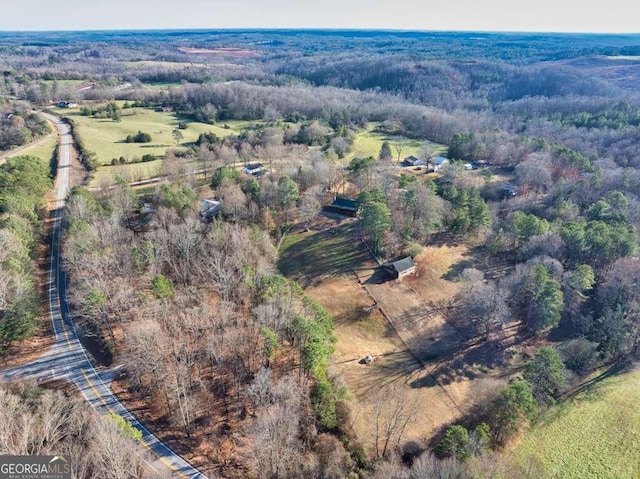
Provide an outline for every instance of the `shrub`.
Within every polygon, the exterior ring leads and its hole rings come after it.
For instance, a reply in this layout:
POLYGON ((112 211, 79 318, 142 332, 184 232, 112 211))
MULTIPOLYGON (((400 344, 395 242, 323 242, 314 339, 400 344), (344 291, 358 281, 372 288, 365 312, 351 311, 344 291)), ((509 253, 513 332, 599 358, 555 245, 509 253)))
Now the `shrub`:
POLYGON ((453 456, 462 462, 470 457, 470 451, 468 447, 470 439, 468 430, 464 427, 460 425, 453 425, 448 428, 442 441, 437 445, 436 450, 439 455, 444 456, 453 456))
POLYGON ((213 175, 211 184, 213 188, 220 186, 225 179, 232 180, 230 181, 236 182, 239 177, 239 173, 237 169, 227 166, 223 166, 216 169, 213 175))
POLYGON ((114 413, 112 413, 104 419, 107 421, 111 421, 117 428, 120 433, 125 437, 138 441, 142 440, 142 432, 136 428, 130 423, 120 416, 114 413))
POLYGON ((408 256, 412 258, 414 258, 420 254, 423 250, 423 248, 420 244, 414 243, 410 243, 412 244, 407 245, 403 251, 403 255, 408 256))
POLYGON ((139 130, 137 134, 133 135, 128 135, 125 140, 126 143, 150 143, 152 140, 151 135, 147 133, 145 133, 139 130))
POLYGON ((152 281, 152 291, 155 297, 159 299, 172 298, 174 295, 173 287, 169 279, 164 276, 159 274, 154 277, 152 281))
POLYGON ((206 133, 201 133, 198 138, 196 142, 198 146, 205 144, 215 144, 219 142, 219 137, 212 132, 208 132, 206 133))
POLYGON ((557 395, 558 391, 564 382, 564 365, 557 351, 549 347, 541 347, 535 352, 533 360, 525 364, 524 379, 528 381, 531 386, 534 396, 539 404, 553 405, 555 401, 554 397, 557 395))

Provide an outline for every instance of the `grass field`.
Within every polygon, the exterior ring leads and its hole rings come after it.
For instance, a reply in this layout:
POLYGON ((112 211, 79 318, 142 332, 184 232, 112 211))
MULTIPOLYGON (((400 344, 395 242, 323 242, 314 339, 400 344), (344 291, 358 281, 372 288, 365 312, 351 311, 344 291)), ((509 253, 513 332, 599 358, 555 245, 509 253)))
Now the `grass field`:
POLYGON ((172 134, 180 121, 186 121, 188 127, 181 131, 183 137, 177 148, 184 148, 193 144, 201 133, 212 132, 221 137, 238 134, 243 130, 255 124, 255 122, 239 121, 230 121, 223 124, 212 125, 180 119, 170 112, 157 112, 148 108, 123 109, 121 122, 117 122, 107 119, 99 119, 80 115, 80 108, 68 109, 55 109, 56 113, 73 118, 88 149, 95 152, 101 165, 91 181, 91 186, 97 186, 112 181, 116 174, 132 181, 143 180, 157 175, 162 165, 162 159, 142 163, 138 161, 144 155, 163 156, 168 149, 176 148, 172 134), (153 140, 147 144, 128 143, 124 141, 127 135, 135 134, 139 131, 149 133, 153 140), (112 159, 123 156, 129 163, 123 165, 111 166, 112 159))
POLYGON ((640 371, 637 367, 634 371, 610 377, 581 393, 570 401, 549 412, 535 428, 531 430, 511 455, 519 463, 526 464, 536 460, 548 478, 585 479, 621 479, 640 478, 640 388, 640 371))
POLYGON ((160 82, 158 83, 143 83, 143 86, 148 89, 155 90, 165 90, 171 87, 176 88, 183 86, 179 83, 175 82, 160 82))
POLYGON ((609 60, 640 60, 640 56, 634 55, 619 55, 615 56, 607 56, 608 61, 609 60))
POLYGON ((346 220, 342 224, 319 231, 295 232, 288 235, 283 242, 278 266, 284 275, 299 282, 304 286, 316 283, 326 278, 342 274, 350 274, 353 268, 361 266, 370 259, 368 252, 356 239, 356 223, 346 220))
MULTIPOLYGON (((100 164, 104 165, 109 164, 113 158, 118 158, 122 156, 129 161, 139 158, 146 154, 157 155, 163 155, 167 149, 177 147, 171 133, 177 126, 180 120, 172 113, 155 111, 147 108, 124 109, 120 123, 107 119, 98 119, 80 115, 78 109, 66 110, 60 110, 59 114, 66 114, 75 120, 80 134, 89 149, 97 153, 100 164), (149 133, 152 138, 152 142, 144 144, 126 143, 124 138, 139 131, 149 133)), ((183 147, 196 141, 200 133, 211 131, 221 137, 240 132, 232 128, 226 129, 219 126, 187 121, 188 125, 187 129, 181 131, 183 137, 178 146, 183 147)))
POLYGON ((11 156, 34 156, 43 160, 48 163, 51 159, 55 148, 57 143, 57 139, 56 135, 52 135, 44 140, 41 144, 35 145, 29 148, 24 149, 17 154, 11 156))
POLYGON ((143 60, 139 61, 135 61, 127 62, 127 65, 134 68, 139 67, 143 67, 156 66, 166 68, 173 68, 196 67, 210 67, 205 63, 181 62, 162 61, 150 60, 143 60))
POLYGON ((47 85, 51 85, 57 82, 59 86, 60 85, 74 86, 78 86, 85 82, 85 80, 66 79, 63 79, 59 80, 44 80, 41 82, 47 85))
MULTIPOLYGON (((365 131, 360 132, 355 139, 352 151, 345 158, 345 163, 356 157, 361 158, 372 156, 377 158, 384 141, 390 141, 392 152, 394 156, 394 160, 397 159, 397 152, 394 145, 395 137, 375 131, 379 124, 375 122, 371 122, 365 131)), ((446 146, 439 144, 426 141, 412 140, 406 140, 407 144, 402 151, 401 157, 404 158, 411 155, 418 155, 424 148, 428 148, 430 155, 433 156, 446 152, 446 146)))
POLYGON ((100 166, 90 181, 88 186, 99 186, 105 184, 112 184, 115 177, 119 176, 123 178, 128 182, 139 181, 157 176, 161 173, 163 160, 156 160, 152 161, 136 163, 111 166, 113 165, 100 166))

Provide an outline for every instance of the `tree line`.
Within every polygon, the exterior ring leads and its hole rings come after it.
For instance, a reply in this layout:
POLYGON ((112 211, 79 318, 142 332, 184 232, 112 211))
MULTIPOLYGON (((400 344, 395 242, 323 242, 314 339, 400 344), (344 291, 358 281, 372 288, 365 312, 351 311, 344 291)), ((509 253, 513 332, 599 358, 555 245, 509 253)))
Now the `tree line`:
POLYGON ((43 232, 43 222, 47 215, 45 196, 52 187, 49 165, 37 158, 28 156, 20 156, 9 159, 0 166, 0 251, 0 354, 5 354, 13 344, 32 335, 37 329, 37 318, 41 311, 41 299, 37 289, 36 266, 39 245, 43 232))

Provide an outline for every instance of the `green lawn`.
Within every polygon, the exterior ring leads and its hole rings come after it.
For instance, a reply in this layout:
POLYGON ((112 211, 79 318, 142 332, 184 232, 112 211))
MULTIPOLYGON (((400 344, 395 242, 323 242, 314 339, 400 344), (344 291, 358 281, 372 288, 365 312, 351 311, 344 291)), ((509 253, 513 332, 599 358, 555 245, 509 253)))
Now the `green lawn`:
POLYGON ((608 378, 586 391, 579 393, 573 400, 550 411, 536 427, 530 431, 511 456, 523 466, 536 460, 543 469, 547 477, 569 479, 621 479, 640 478, 640 382, 640 369, 608 378))
POLYGON ((136 161, 146 154, 161 156, 170 148, 176 148, 172 133, 180 121, 187 122, 187 128, 181 131, 183 138, 177 147, 184 148, 192 145, 201 133, 212 132, 221 138, 238 133, 256 123, 245 121, 232 121, 211 125, 178 118, 175 114, 168 112, 157 112, 149 108, 122 109, 122 119, 118 122, 107 119, 100 119, 80 115, 80 108, 66 109, 53 108, 58 115, 67 115, 75 120, 80 135, 88 149, 96 153, 101 166, 90 184, 94 186, 107 182, 117 174, 134 181, 148 178, 156 175, 161 169, 161 160, 141 163, 136 161), (124 142, 127 135, 134 134, 139 131, 149 133, 153 139, 150 143, 142 144, 124 142), (112 159, 122 157, 131 163, 111 167, 112 159))
POLYGON ((57 144, 57 139, 56 135, 53 135, 44 140, 42 144, 36 145, 21 151, 17 154, 12 156, 34 156, 43 160, 48 163, 51 159, 53 155, 54 150, 57 144))
MULTIPOLYGON (((355 139, 352 151, 345 157, 345 161, 348 162, 355 157, 362 158, 370 156, 377 158, 384 141, 389 141, 394 159, 397 159, 397 152, 395 146, 397 138, 391 135, 386 135, 375 130, 380 123, 371 122, 365 130, 359 133, 355 139)), ((419 155, 423 148, 428 148, 431 156, 446 152, 446 146, 428 141, 412 140, 403 140, 407 143, 401 154, 401 159, 411 155, 419 155)))
POLYGON ((361 265, 370 258, 369 254, 357 239, 357 225, 352 223, 335 226, 332 230, 322 231, 297 232, 287 235, 281 247, 278 267, 284 275, 303 284, 312 282, 326 276, 348 273, 354 268, 361 265))

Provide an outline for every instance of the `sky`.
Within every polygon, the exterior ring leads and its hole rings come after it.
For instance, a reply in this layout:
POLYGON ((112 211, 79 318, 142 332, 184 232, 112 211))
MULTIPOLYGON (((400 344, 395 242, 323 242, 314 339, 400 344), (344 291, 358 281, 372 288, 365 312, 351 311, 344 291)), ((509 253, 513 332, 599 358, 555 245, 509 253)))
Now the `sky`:
POLYGON ((0 30, 62 30, 232 28, 328 28, 427 30, 569 32, 606 33, 640 33, 638 8, 632 0, 448 0, 226 0, 0 0, 0 30))

